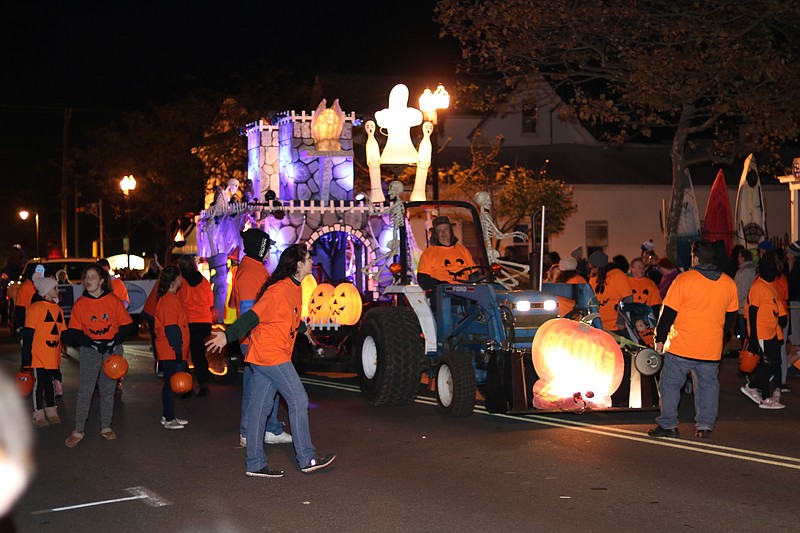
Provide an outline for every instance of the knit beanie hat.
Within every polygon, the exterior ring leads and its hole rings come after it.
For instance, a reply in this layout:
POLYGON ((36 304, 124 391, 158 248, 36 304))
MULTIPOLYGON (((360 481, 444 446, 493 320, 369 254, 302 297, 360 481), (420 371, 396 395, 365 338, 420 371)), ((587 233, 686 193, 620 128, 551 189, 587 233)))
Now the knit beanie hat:
POLYGON ((571 271, 577 269, 577 260, 573 257, 562 257, 559 262, 559 269, 562 271, 571 271))
POLYGON ((607 267, 608 263, 608 257, 603 251, 597 250, 590 255, 588 259, 589 263, 599 268, 607 267))
POLYGON ((272 241, 267 233, 257 228, 251 228, 241 233, 245 255, 256 259, 262 261, 267 254, 272 241))
POLYGON ((57 287, 58 284, 55 278, 42 276, 41 274, 37 272, 33 276, 32 280, 37 291, 40 296, 45 297, 53 288, 57 287))

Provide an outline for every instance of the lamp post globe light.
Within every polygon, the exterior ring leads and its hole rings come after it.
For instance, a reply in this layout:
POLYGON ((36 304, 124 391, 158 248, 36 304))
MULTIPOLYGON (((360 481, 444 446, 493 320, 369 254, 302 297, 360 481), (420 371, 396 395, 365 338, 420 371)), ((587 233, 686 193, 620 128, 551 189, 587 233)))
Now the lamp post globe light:
POLYGON ((120 187, 125 197, 127 225, 126 226, 126 236, 123 240, 123 250, 127 256, 127 267, 130 271, 130 242, 131 224, 130 201, 130 192, 136 188, 136 181, 133 175, 125 175, 120 182, 120 187))
POLYGON ((431 160, 433 199, 435 201, 439 201, 438 135, 439 111, 443 111, 449 107, 450 101, 450 95, 442 84, 439 84, 436 90, 432 92, 427 87, 419 98, 420 110, 423 114, 424 120, 431 122, 434 127, 431 136, 432 153, 431 160))
MULTIPOLYGON (((36 253, 36 257, 39 257, 40 252, 39 245, 39 216, 38 212, 34 213, 35 229, 35 237, 36 253)), ((19 217, 24 221, 28 219, 30 215, 29 211, 25 210, 21 210, 19 213, 19 217)))

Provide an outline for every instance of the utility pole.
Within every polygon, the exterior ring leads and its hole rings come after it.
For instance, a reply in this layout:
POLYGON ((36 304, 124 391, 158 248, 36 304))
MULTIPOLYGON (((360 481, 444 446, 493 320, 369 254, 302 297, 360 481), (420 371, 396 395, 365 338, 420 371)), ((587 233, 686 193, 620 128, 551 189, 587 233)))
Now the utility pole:
MULTIPOLYGON (((68 157, 69 135, 69 126, 72 112, 72 108, 64 108, 64 115, 63 133, 62 156, 61 183, 61 238, 62 254, 64 258, 69 257, 68 252, 67 241, 68 237, 67 232, 67 193, 68 189, 67 182, 67 169, 68 157)), ((76 233, 76 241, 77 239, 77 231, 76 233)))

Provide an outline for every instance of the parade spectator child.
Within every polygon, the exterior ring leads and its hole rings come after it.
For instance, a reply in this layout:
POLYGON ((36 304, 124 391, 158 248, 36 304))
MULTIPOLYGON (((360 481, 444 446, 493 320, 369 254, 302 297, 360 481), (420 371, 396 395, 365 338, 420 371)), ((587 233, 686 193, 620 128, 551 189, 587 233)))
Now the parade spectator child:
POLYGON ((650 348, 654 348, 654 329, 648 326, 644 319, 640 318, 635 320, 634 326, 638 335, 650 348))
POLYGON ((167 429, 182 429, 188 424, 188 420, 176 418, 174 410, 174 402, 177 394, 171 388, 170 379, 175 373, 188 370, 189 344, 190 335, 187 316, 182 303, 176 294, 183 281, 178 268, 174 266, 168 266, 161 273, 155 289, 157 293, 157 307, 155 313, 155 336, 157 347, 156 352, 163 370, 162 401, 162 410, 161 425, 167 429))
POLYGON ((17 340, 20 340, 21 331, 25 323, 25 317, 27 308, 30 304, 33 296, 37 291, 32 281, 32 276, 38 274, 44 277, 45 271, 45 267, 41 263, 37 263, 31 275, 23 280, 17 292, 16 298, 14 302, 14 322, 16 330, 17 340))
POLYGON ((68 447, 75 447, 83 438, 92 398, 95 388, 99 389, 101 428, 101 436, 107 440, 116 440, 117 436, 111 427, 116 381, 106 376, 102 369, 103 361, 110 355, 114 353, 122 355, 123 351, 122 343, 127 339, 132 330, 132 320, 118 297, 112 293, 109 274, 102 266, 96 264, 87 266, 82 275, 84 293, 73 306, 68 326, 71 339, 79 348, 80 371, 79 384, 76 406, 75 429, 64 444, 68 447))
POLYGON ((62 338, 67 332, 62 310, 58 304, 59 294, 56 278, 44 277, 39 273, 35 273, 32 281, 37 291, 34 295, 26 313, 25 325, 22 331, 22 357, 23 367, 33 368, 35 381, 32 397, 33 405, 33 422, 36 427, 43 427, 53 424, 59 424, 60 420, 55 403, 55 391, 54 382, 58 374, 62 349, 62 338))

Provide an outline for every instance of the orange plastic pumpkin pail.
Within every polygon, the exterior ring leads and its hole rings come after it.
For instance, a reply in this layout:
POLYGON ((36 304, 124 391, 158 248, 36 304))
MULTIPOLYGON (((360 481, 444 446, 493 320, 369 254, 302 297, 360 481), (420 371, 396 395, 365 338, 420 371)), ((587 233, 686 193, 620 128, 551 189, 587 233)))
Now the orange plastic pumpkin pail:
POLYGON ((112 354, 103 361, 103 371, 108 378, 115 380, 117 380, 123 377, 128 371, 128 362, 123 356, 116 354, 112 354))
POLYGON ((759 361, 760 356, 752 352, 742 349, 739 353, 739 370, 744 373, 750 373, 754 371, 759 361))
POLYGON ((22 370, 15 375, 15 381, 19 390, 20 394, 24 397, 31 395, 33 390, 36 379, 32 372, 28 370, 22 370))
POLYGON ((177 372, 170 377, 170 388, 177 394, 185 394, 193 389, 193 380, 191 375, 187 372, 177 372))

